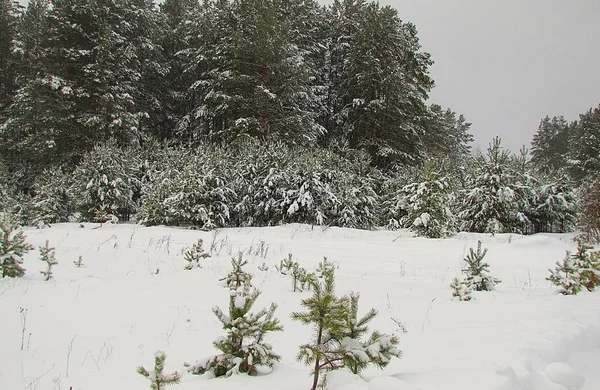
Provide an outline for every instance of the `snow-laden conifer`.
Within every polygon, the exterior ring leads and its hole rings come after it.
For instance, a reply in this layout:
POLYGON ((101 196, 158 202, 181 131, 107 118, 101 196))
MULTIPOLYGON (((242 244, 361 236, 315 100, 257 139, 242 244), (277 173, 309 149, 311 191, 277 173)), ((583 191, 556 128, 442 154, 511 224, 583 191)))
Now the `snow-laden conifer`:
POLYGON ((281 357, 273 352, 272 346, 266 342, 266 337, 269 332, 284 330, 274 315, 277 307, 273 302, 268 309, 263 309, 254 313, 250 312, 260 293, 251 283, 251 276, 244 271, 243 266, 247 263, 240 257, 232 260, 232 270, 226 279, 230 295, 228 312, 224 312, 218 307, 214 307, 213 311, 226 331, 226 336, 219 338, 212 344, 223 353, 205 358, 190 366, 188 370, 194 374, 200 374, 209 373, 213 376, 230 376, 234 374, 245 373, 252 375, 256 375, 260 366, 272 367, 281 357))
POLYGON ((0 265, 2 278, 7 277, 15 278, 24 276, 25 270, 22 266, 23 262, 23 256, 30 250, 34 249, 33 246, 25 242, 25 237, 20 227, 10 215, 0 213, 0 265))

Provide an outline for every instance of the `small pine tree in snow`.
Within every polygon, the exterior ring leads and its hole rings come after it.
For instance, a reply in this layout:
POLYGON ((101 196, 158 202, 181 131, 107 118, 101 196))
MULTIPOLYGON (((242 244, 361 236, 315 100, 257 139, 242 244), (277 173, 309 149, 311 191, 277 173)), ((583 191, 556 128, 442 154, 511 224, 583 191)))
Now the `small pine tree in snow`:
POLYGON ((331 371, 345 366, 354 373, 358 373, 369 365, 374 364, 381 368, 386 366, 393 357, 401 357, 401 351, 396 347, 399 342, 396 336, 384 334, 374 331, 366 342, 360 339, 369 331, 367 324, 378 314, 373 308, 362 317, 358 319, 358 305, 359 295, 355 293, 339 298, 335 296, 335 267, 325 259, 320 265, 320 277, 313 281, 313 296, 302 301, 305 311, 292 313, 292 319, 307 325, 314 325, 316 338, 310 343, 302 345, 296 359, 308 365, 313 365, 313 381, 312 390, 323 384, 325 379, 321 371, 331 371))
POLYGON ((208 372, 215 377, 244 373, 251 375, 257 375, 259 366, 272 367, 275 362, 279 361, 280 356, 274 353, 271 345, 265 342, 265 338, 268 332, 284 330, 274 315, 277 305, 273 303, 268 309, 263 309, 255 313, 249 313, 260 293, 260 292, 252 286, 250 276, 242 268, 247 263, 240 258, 232 259, 232 265, 233 269, 227 279, 230 292, 229 309, 227 314, 217 307, 213 307, 213 311, 227 332, 226 336, 218 339, 214 342, 214 346, 223 353, 203 359, 188 368, 192 374, 203 374, 208 372))
POLYGON ((30 250, 34 249, 34 247, 25 242, 25 237, 19 225, 15 222, 11 216, 0 213, 0 266, 2 274, 2 278, 7 277, 15 278, 23 276, 26 270, 22 267, 23 261, 23 256, 30 250))
POLYGON ((55 248, 49 246, 49 241, 46 239, 45 246, 39 246, 40 260, 46 263, 47 269, 39 272, 45 277, 45 281, 50 280, 53 276, 52 267, 58 263, 55 258, 55 248))
POLYGON ((452 282, 450 286, 452 290, 452 296, 456 298, 460 301, 469 301, 473 299, 471 295, 472 291, 469 285, 465 281, 455 277, 452 282))
POLYGON ((225 282, 225 286, 232 290, 243 287, 245 285, 251 285, 252 275, 244 270, 243 267, 247 265, 248 261, 243 258, 243 253, 239 252, 237 258, 233 257, 231 261, 232 269, 225 278, 220 280, 225 282))
POLYGON ((560 293, 566 295, 575 295, 585 288, 589 291, 595 290, 600 284, 600 251, 588 252, 592 247, 586 245, 580 237, 577 241, 577 253, 571 254, 568 250, 565 257, 561 262, 557 262, 555 270, 550 270, 550 275, 547 279, 560 289, 560 293))
POLYGON ((82 255, 79 255, 78 260, 74 261, 73 262, 77 268, 80 268, 85 266, 83 262, 83 258, 82 255))
POLYGON ((368 328, 368 323, 376 317, 378 313, 375 309, 371 309, 362 317, 358 319, 358 303, 360 294, 352 292, 344 301, 346 304, 346 315, 344 318, 344 324, 340 331, 331 333, 328 337, 332 337, 339 342, 339 350, 331 356, 330 365, 337 365, 336 359, 338 359, 342 366, 347 368, 356 375, 373 363, 379 368, 384 368, 390 361, 392 357, 401 357, 401 352, 397 347, 399 341, 397 336, 384 334, 374 330, 367 341, 360 340, 367 334, 368 328))
POLYGON ((322 383, 321 370, 340 368, 339 365, 332 366, 328 363, 339 346, 331 335, 342 332, 345 325, 344 319, 346 316, 347 306, 346 302, 335 295, 335 280, 334 271, 328 268, 330 271, 322 274, 323 278, 317 279, 313 285, 313 295, 309 298, 303 300, 302 305, 307 311, 292 313, 292 319, 307 325, 314 326, 315 339, 310 343, 301 345, 296 359, 305 363, 304 364, 313 366, 313 382, 311 390, 315 390, 322 383))
POLYGON ((408 227, 419 236, 434 238, 440 238, 448 235, 454 230, 454 217, 450 209, 452 203, 454 198, 447 180, 445 177, 441 177, 437 169, 434 161, 428 161, 425 167, 423 182, 410 184, 401 189, 406 198, 403 202, 406 207, 407 215, 403 217, 401 221, 403 225, 408 227))
POLYGON ((200 260, 210 257, 210 254, 206 253, 203 247, 203 240, 200 238, 191 248, 186 251, 184 255, 184 259, 189 263, 185 267, 186 270, 190 270, 196 267, 201 268, 200 260))
POLYGON ((462 269, 465 275, 465 282, 468 287, 474 291, 489 291, 493 290, 495 285, 500 283, 501 281, 489 275, 489 264, 485 263, 483 259, 487 253, 487 248, 482 251, 481 246, 481 241, 478 241, 477 245, 477 249, 475 252, 472 247, 469 249, 469 253, 464 260, 466 268, 462 269))
POLYGON ((162 351, 157 351, 155 355, 154 365, 154 369, 150 372, 142 366, 137 367, 137 373, 149 379, 151 383, 150 389, 155 390, 162 390, 166 388, 166 386, 179 383, 181 379, 181 374, 178 372, 167 374, 163 373, 166 359, 166 354, 162 351))

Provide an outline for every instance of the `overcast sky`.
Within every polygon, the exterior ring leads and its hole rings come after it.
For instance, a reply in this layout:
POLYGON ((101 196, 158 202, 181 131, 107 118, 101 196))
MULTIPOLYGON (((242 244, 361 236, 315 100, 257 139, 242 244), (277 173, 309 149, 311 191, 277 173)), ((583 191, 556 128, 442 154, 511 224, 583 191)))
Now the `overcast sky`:
POLYGON ((569 120, 576 120, 579 114, 600 104, 600 0, 383 0, 379 3, 395 6, 403 20, 413 22, 417 27, 423 49, 431 54, 435 63, 430 71, 437 85, 431 93, 431 101, 464 114, 471 123, 476 143, 484 148, 496 134, 501 137, 505 146, 516 151, 525 143, 528 147, 541 118, 545 116, 563 115, 569 120))
POLYGON ((600 0, 381 0, 380 4, 389 4, 398 9, 400 17, 415 24, 424 50, 430 52, 435 63, 430 71, 437 85, 431 93, 431 101, 461 113, 473 124, 472 129, 477 144, 484 148, 496 134, 501 137, 505 146, 516 151, 525 143, 528 147, 541 118, 545 116, 563 115, 569 120, 576 120, 579 114, 600 103, 600 0))

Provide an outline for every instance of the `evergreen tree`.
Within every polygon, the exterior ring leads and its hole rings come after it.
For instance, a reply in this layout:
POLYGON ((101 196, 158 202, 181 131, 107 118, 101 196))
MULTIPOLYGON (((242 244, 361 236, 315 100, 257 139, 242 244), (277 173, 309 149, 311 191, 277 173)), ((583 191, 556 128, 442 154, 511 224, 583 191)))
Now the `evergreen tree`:
POLYGON ((229 310, 226 315, 219 307, 214 307, 213 311, 227 332, 226 337, 222 337, 214 342, 214 346, 223 353, 199 361, 188 369, 194 374, 202 374, 209 372, 216 377, 242 373, 256 376, 258 366, 272 367, 275 362, 279 361, 280 357, 272 351, 272 346, 265 342, 265 337, 268 332, 284 330, 274 315, 277 305, 273 304, 267 309, 263 309, 255 313, 249 313, 260 293, 251 285, 251 278, 239 275, 247 275, 242 268, 245 263, 241 258, 232 260, 233 269, 228 278, 230 291, 229 310))
POLYGON ((409 23, 403 23, 399 18, 396 10, 389 6, 381 7, 375 3, 365 3, 360 12, 358 27, 345 62, 345 75, 350 98, 343 109, 348 110, 347 118, 352 123, 348 137, 351 147, 368 150, 377 166, 387 166, 398 162, 413 164, 422 161, 422 140, 424 129, 419 120, 427 114, 427 108, 424 103, 433 84, 428 74, 428 67, 432 64, 429 54, 421 51, 415 26, 409 23))
POLYGON ((493 277, 489 273, 489 264, 485 263, 483 259, 487 253, 487 248, 482 251, 481 248, 481 241, 478 241, 477 245, 477 249, 475 252, 472 247, 469 250, 469 254, 464 258, 465 266, 463 272, 465 275, 465 283, 468 288, 474 291, 489 291, 493 290, 495 285, 499 284, 501 281, 493 277))
POLYGON ((572 231, 577 224, 578 218, 578 203, 576 194, 573 183, 564 174, 557 177, 552 177, 544 176, 538 179, 538 184, 536 200, 531 211, 531 219, 535 232, 554 232, 559 233, 572 231))
POLYGON ((47 239, 44 246, 39 246, 40 260, 46 263, 46 267, 47 267, 45 271, 39 271, 45 277, 45 281, 49 281, 53 276, 52 267, 58 263, 55 258, 55 248, 49 246, 49 241, 47 239))
POLYGON ((0 31, 2 31, 0 38, 0 127, 7 118, 6 109, 10 105, 16 84, 15 61, 14 55, 16 43, 19 18, 21 10, 18 2, 11 0, 0 0, 0 31))
POLYGON ((320 264, 316 273, 317 277, 311 281, 313 288, 313 296, 302 301, 302 305, 308 311, 292 313, 292 319, 307 325, 313 325, 315 329, 315 338, 312 343, 301 345, 297 359, 308 365, 313 365, 313 379, 312 390, 323 384, 325 379, 321 371, 331 371, 342 367, 346 367, 356 374, 372 363, 381 368, 385 367, 390 361, 392 357, 401 357, 401 352, 397 347, 399 341, 396 336, 384 334, 374 330, 367 341, 360 340, 368 330, 367 324, 378 314, 373 308, 362 317, 358 319, 358 306, 359 294, 353 293, 338 299, 335 294, 335 267, 325 258, 320 264))
POLYGON ((316 280, 313 286, 313 295, 309 298, 302 300, 302 306, 308 311, 302 312, 292 312, 292 319, 314 327, 315 337, 312 343, 301 345, 297 357, 298 361, 302 361, 307 365, 313 364, 313 382, 311 390, 316 390, 320 383, 321 370, 327 370, 330 366, 329 361, 332 353, 334 353, 337 347, 336 341, 332 335, 343 330, 347 307, 346 302, 335 295, 335 281, 334 272, 330 271, 320 280, 316 280))
MULTIPOLYGON (((365 341, 360 339, 367 333, 368 329, 367 324, 377 316, 378 312, 374 309, 369 310, 363 317, 358 318, 358 303, 360 295, 353 292, 346 298, 347 308, 347 315, 344 319, 345 323, 338 333, 334 329, 331 337, 339 341, 339 351, 335 354, 334 359, 342 359, 342 365, 355 374, 359 374, 364 369, 373 364, 380 368, 384 368, 390 362, 392 357, 401 357, 401 352, 397 347, 399 341, 397 337, 392 335, 383 334, 377 331, 373 331, 369 338, 365 341)), ((330 365, 336 364, 334 360, 330 360, 330 365)))
POLYGON ((432 104, 429 108, 427 117, 424 120, 424 126, 425 130, 424 139, 425 155, 430 158, 444 159, 446 164, 445 169, 452 173, 452 176, 456 176, 458 184, 464 185, 466 160, 471 157, 471 147, 470 143, 474 140, 470 132, 471 123, 467 122, 463 115, 458 115, 450 109, 443 110, 442 107, 436 104, 432 104))
POLYGON ((600 106, 589 110, 585 114, 580 114, 580 118, 571 134, 569 145, 569 157, 572 163, 571 172, 572 177, 578 182, 588 179, 594 179, 600 172, 600 106))
POLYGON ((93 151, 85 155, 83 160, 74 173, 72 193, 76 201, 76 207, 82 219, 86 221, 105 222, 113 220, 127 221, 135 211, 136 207, 134 200, 134 194, 138 189, 140 185, 136 172, 137 165, 132 150, 119 149, 114 142, 110 142, 105 145, 96 147, 93 151))
POLYGON ((137 373, 147 378, 151 381, 151 390, 164 390, 166 386, 179 383, 181 379, 181 375, 178 371, 170 374, 163 374, 166 358, 166 354, 162 351, 157 351, 155 355, 154 366, 154 370, 149 371, 142 366, 137 367, 137 373))
POLYGON ((23 262, 23 256, 30 250, 35 249, 31 245, 25 242, 25 237, 20 227, 11 216, 4 214, 0 214, 0 265, 2 278, 7 277, 15 278, 24 276, 25 270, 22 266, 23 262))
POLYGON ((583 190, 583 197, 581 205, 580 219, 579 222, 581 228, 591 242, 600 242, 600 174, 593 183, 583 190))
POLYGON ((565 168, 568 166, 567 159, 570 132, 572 131, 573 125, 568 123, 563 116, 550 118, 547 116, 541 120, 537 131, 532 140, 532 164, 539 170, 543 172, 556 172, 565 168))
POLYGON ((35 194, 33 199, 32 222, 34 225, 41 226, 53 223, 67 222, 74 211, 74 199, 71 192, 72 186, 72 179, 70 175, 63 173, 61 169, 48 169, 43 172, 34 183, 33 190, 35 194))
POLYGON ((272 0, 238 0, 230 2, 220 2, 201 19, 210 27, 202 46, 195 51, 194 65, 199 76, 189 89, 193 99, 193 107, 180 122, 179 131, 187 139, 194 142, 206 139, 227 144, 242 135, 249 135, 264 142, 279 139, 289 143, 311 143, 323 130, 315 121, 315 116, 308 108, 311 92, 307 85, 308 72, 298 48, 290 42, 289 16, 272 0))
POLYGON ((189 263, 185 267, 186 270, 190 270, 194 268, 194 266, 201 268, 200 261, 202 259, 210 257, 210 254, 206 253, 203 248, 203 240, 200 238, 190 249, 186 251, 184 255, 184 259, 189 263))
POLYGON ((456 298, 460 301, 470 301, 473 299, 471 295, 472 291, 471 286, 464 280, 462 280, 457 277, 455 277, 452 282, 450 286, 452 290, 452 296, 456 298))
POLYGON ((577 245, 577 251, 574 255, 568 251, 562 262, 557 262, 555 270, 550 270, 550 275, 547 279, 555 285, 561 288, 560 293, 566 295, 575 295, 585 288, 589 291, 595 290, 600 284, 600 251, 589 252, 592 247, 584 243, 582 238, 576 239, 577 245))
POLYGON ((454 197, 446 178, 441 176, 436 165, 435 161, 431 160, 425 164, 423 179, 422 183, 413 183, 406 186, 401 190, 405 197, 403 203, 407 213, 402 219, 403 224, 413 230, 417 235, 432 238, 440 238, 452 233, 454 229, 454 216, 451 210, 454 201, 454 197))
POLYGON ((162 85, 165 91, 162 102, 166 113, 165 125, 160 128, 162 132, 157 137, 169 139, 173 137, 173 132, 191 106, 186 98, 187 92, 194 80, 193 55, 196 50, 203 50, 200 41, 210 33, 202 24, 204 16, 201 10, 212 6, 212 2, 204 2, 205 6, 201 7, 198 0, 166 0, 160 4, 160 11, 165 21, 164 26, 165 31, 161 40, 168 71, 164 78, 162 85))
POLYGON ((469 179, 468 185, 459 216, 462 222, 462 229, 477 232, 498 233, 519 231, 521 223, 519 219, 519 207, 513 186, 514 179, 509 165, 510 161, 510 153, 502 148, 500 138, 495 138, 488 148, 486 156, 477 156, 475 162, 476 166, 469 179))

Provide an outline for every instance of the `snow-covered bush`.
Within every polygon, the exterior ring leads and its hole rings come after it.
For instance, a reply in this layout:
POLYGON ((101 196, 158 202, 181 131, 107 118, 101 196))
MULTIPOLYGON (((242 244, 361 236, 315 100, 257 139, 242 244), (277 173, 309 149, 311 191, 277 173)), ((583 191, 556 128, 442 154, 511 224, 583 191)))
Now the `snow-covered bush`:
POLYGON ((401 191, 405 198, 402 203, 406 209, 407 214, 401 218, 401 225, 409 228, 419 236, 434 238, 439 238, 447 236, 454 231, 454 216, 451 210, 454 200, 453 193, 446 178, 441 176, 437 169, 435 161, 428 161, 425 166, 423 178, 423 182, 406 185, 401 191))
POLYGON ((399 341, 396 336, 384 334, 374 331, 366 341, 361 339, 368 330, 367 324, 378 314, 373 308, 359 319, 358 314, 358 305, 359 295, 354 293, 340 298, 336 296, 334 287, 335 281, 335 267, 325 259, 320 265, 317 274, 321 275, 312 281, 313 296, 303 300, 302 305, 306 311, 292 313, 292 319, 314 327, 315 339, 311 342, 300 346, 297 359, 313 367, 313 382, 311 390, 315 390, 319 386, 324 384, 325 378, 324 372, 346 367, 357 374, 372 363, 381 368, 386 366, 390 361, 392 357, 401 357, 401 352, 397 347, 399 341))
POLYGON ((150 386, 151 390, 164 390, 167 385, 178 384, 181 379, 181 374, 177 371, 170 374, 164 374, 164 369, 166 358, 166 354, 162 351, 157 351, 155 354, 154 365, 154 369, 150 372, 142 366, 137 367, 137 373, 149 379, 151 382, 150 386))
POLYGON ((469 253, 464 260, 465 266, 462 270, 465 276, 464 282, 468 288, 474 291, 490 291, 494 289, 495 285, 499 284, 501 281, 493 277, 489 273, 489 264, 483 261, 484 258, 487 253, 487 248, 482 251, 481 246, 481 241, 478 241, 477 245, 477 249, 475 252, 472 247, 469 249, 469 253))
POLYGON ((66 174, 59 168, 45 170, 34 184, 34 192, 32 212, 32 220, 33 224, 39 226, 54 223, 67 222, 74 210, 73 206, 74 200, 70 192, 71 186, 71 176, 66 174))
POLYGON ((370 228, 377 225, 379 217, 379 198, 374 188, 375 184, 366 160, 356 157, 352 160, 341 157, 328 150, 291 147, 280 144, 262 146, 247 140, 243 144, 243 153, 235 148, 233 156, 235 178, 233 184, 239 199, 234 208, 235 221, 240 225, 264 226, 292 222, 363 228, 370 228))
POLYGON ((134 151, 118 148, 114 142, 108 142, 107 144, 98 146, 92 151, 85 155, 82 162, 78 165, 74 173, 72 193, 76 201, 76 207, 80 214, 81 219, 85 221, 102 222, 114 220, 128 220, 135 211, 134 193, 139 189, 140 183, 136 169, 139 165, 136 161, 134 151))
POLYGON ((565 176, 555 179, 548 177, 544 177, 538 185, 536 199, 531 211, 531 219, 534 232, 552 232, 559 233, 572 231, 576 227, 578 206, 576 193, 574 187, 565 176))
POLYGON ((555 270, 550 270, 550 275, 547 279, 560 289, 560 293, 566 295, 575 295, 585 288, 589 291, 595 290, 600 284, 600 251, 593 251, 589 252, 592 247, 588 246, 581 237, 577 239, 577 253, 571 254, 568 250, 565 257, 561 262, 557 262, 555 270))
POLYGON ((4 213, 0 213, 0 270, 2 274, 2 278, 7 277, 15 278, 23 276, 26 270, 22 267, 23 261, 23 256, 30 250, 35 249, 31 245, 25 242, 25 237, 19 225, 12 216, 4 213))
POLYGON ((232 265, 233 269, 226 281, 229 288, 229 309, 227 315, 218 307, 214 307, 213 311, 227 332, 226 336, 218 338, 214 343, 215 347, 223 353, 200 360, 190 367, 189 371, 194 374, 203 374, 207 372, 216 377, 242 373, 256 375, 260 366, 272 367, 275 362, 279 361, 280 356, 274 353, 271 346, 265 342, 265 337, 268 332, 284 330, 274 315, 277 305, 273 304, 267 309, 263 309, 255 313, 249 313, 261 293, 251 285, 251 278, 243 269, 244 261, 241 257, 232 259, 232 265))
POLYGON ((175 148, 165 148, 155 147, 149 151, 144 149, 145 156, 142 158, 145 166, 144 173, 142 177, 141 202, 137 216, 137 220, 144 225, 150 226, 162 224, 172 225, 170 212, 163 204, 164 200, 170 195, 172 184, 187 163, 191 158, 191 152, 186 150, 175 148))

